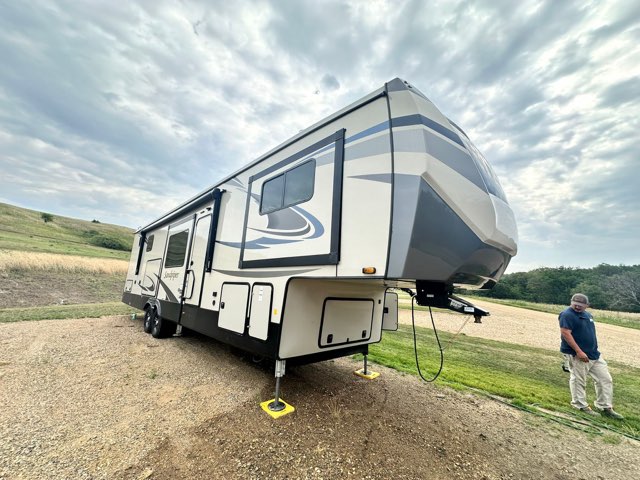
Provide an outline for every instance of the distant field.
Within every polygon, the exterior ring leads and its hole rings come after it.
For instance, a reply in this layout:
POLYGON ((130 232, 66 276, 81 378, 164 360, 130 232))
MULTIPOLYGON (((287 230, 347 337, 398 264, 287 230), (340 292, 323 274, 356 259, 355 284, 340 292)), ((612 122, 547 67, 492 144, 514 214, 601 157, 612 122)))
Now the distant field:
MULTIPOLYGON (((626 327, 629 328, 640 329, 640 313, 624 312, 594 309, 589 310, 594 316, 598 322, 626 327)), ((499 299, 484 297, 475 297, 465 295, 464 298, 473 302, 475 300, 506 305, 558 315, 562 311, 569 305, 560 305, 536 303, 519 300, 499 299)), ((411 298, 404 292, 398 292, 399 298, 399 308, 406 309, 411 309, 411 298)), ((421 307, 417 305, 413 307, 417 310, 428 310, 428 307, 421 307)), ((440 309, 432 309, 437 312, 440 309)))
POLYGON ((100 223, 98 218, 95 222, 69 218, 21 208, 6 204, 0 203, 0 250, 14 250, 53 253, 69 255, 122 259, 128 259, 133 241, 133 230, 125 227, 100 223), (43 214, 49 220, 46 223, 43 214))
MULTIPOLYGON (((598 322, 621 326, 629 328, 640 329, 640 313, 623 312, 595 309, 588 309, 598 322)), ((482 297, 478 297, 479 300, 533 310, 549 313, 557 315, 569 305, 561 305, 537 303, 518 300, 498 299, 482 297)))

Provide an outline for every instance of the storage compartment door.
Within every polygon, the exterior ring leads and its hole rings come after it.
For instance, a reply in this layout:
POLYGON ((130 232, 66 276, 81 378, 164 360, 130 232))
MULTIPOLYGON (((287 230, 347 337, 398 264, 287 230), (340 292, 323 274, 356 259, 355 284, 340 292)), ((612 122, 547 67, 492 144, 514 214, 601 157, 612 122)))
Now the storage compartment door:
POLYGON ((398 327, 398 297, 397 293, 393 292, 387 292, 385 295, 385 301, 383 318, 382 325, 382 330, 393 331, 397 331, 398 327))
POLYGON ((225 283, 222 288, 219 314, 218 327, 233 331, 240 334, 244 333, 247 315, 247 309, 249 293, 249 284, 235 284, 225 283))
POLYGON ((249 326, 249 335, 261 340, 266 340, 268 335, 268 329, 270 318, 272 294, 272 285, 254 284, 251 298, 251 302, 249 326))
POLYGON ((319 348, 325 348, 370 340, 372 327, 374 303, 373 299, 327 298, 324 303, 320 332, 319 343, 319 348))

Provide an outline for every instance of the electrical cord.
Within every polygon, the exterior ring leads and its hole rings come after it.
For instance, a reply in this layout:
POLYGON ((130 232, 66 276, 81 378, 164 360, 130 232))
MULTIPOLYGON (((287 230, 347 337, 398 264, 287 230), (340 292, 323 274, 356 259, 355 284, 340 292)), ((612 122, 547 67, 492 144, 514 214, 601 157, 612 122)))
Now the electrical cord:
POLYGON ((442 371, 444 363, 444 350, 442 347, 435 324, 431 308, 429 305, 429 312, 434 332, 440 353, 440 365, 436 374, 430 379, 425 378, 421 370, 418 357, 417 344, 417 338, 415 326, 414 306, 415 302, 415 294, 410 291, 412 298, 412 319, 413 335, 415 359, 418 373, 422 380, 428 383, 434 382, 439 376, 442 371))

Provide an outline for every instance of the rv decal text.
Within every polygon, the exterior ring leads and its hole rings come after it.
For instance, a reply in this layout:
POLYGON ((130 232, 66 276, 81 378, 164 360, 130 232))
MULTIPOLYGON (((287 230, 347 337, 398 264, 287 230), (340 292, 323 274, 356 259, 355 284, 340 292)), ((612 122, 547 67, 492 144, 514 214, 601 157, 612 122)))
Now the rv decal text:
POLYGON ((176 279, 180 276, 180 272, 165 272, 163 278, 167 280, 171 280, 176 279))

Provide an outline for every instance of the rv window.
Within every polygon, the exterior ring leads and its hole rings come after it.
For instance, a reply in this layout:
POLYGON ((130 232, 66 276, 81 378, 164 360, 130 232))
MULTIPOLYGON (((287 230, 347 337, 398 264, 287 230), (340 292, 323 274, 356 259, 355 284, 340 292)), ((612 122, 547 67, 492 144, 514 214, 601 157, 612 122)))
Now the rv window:
POLYGON ((184 263, 188 237, 188 231, 183 231, 170 236, 164 267, 181 267, 184 263))
POLYGON ((148 252, 152 250, 154 241, 154 235, 151 235, 151 236, 147 238, 146 243, 147 243, 146 248, 146 252, 148 252))
POLYGON ((260 210, 261 214, 272 212, 281 208, 282 209, 284 184, 284 175, 281 175, 264 183, 263 186, 261 200, 261 206, 260 210))
POLYGON ((263 184, 260 209, 261 214, 269 213, 307 201, 313 197, 315 178, 315 159, 311 160, 267 181, 263 184))
POLYGON ((284 206, 289 206, 307 201, 313 196, 315 175, 315 159, 293 169, 285 174, 285 183, 284 206))

